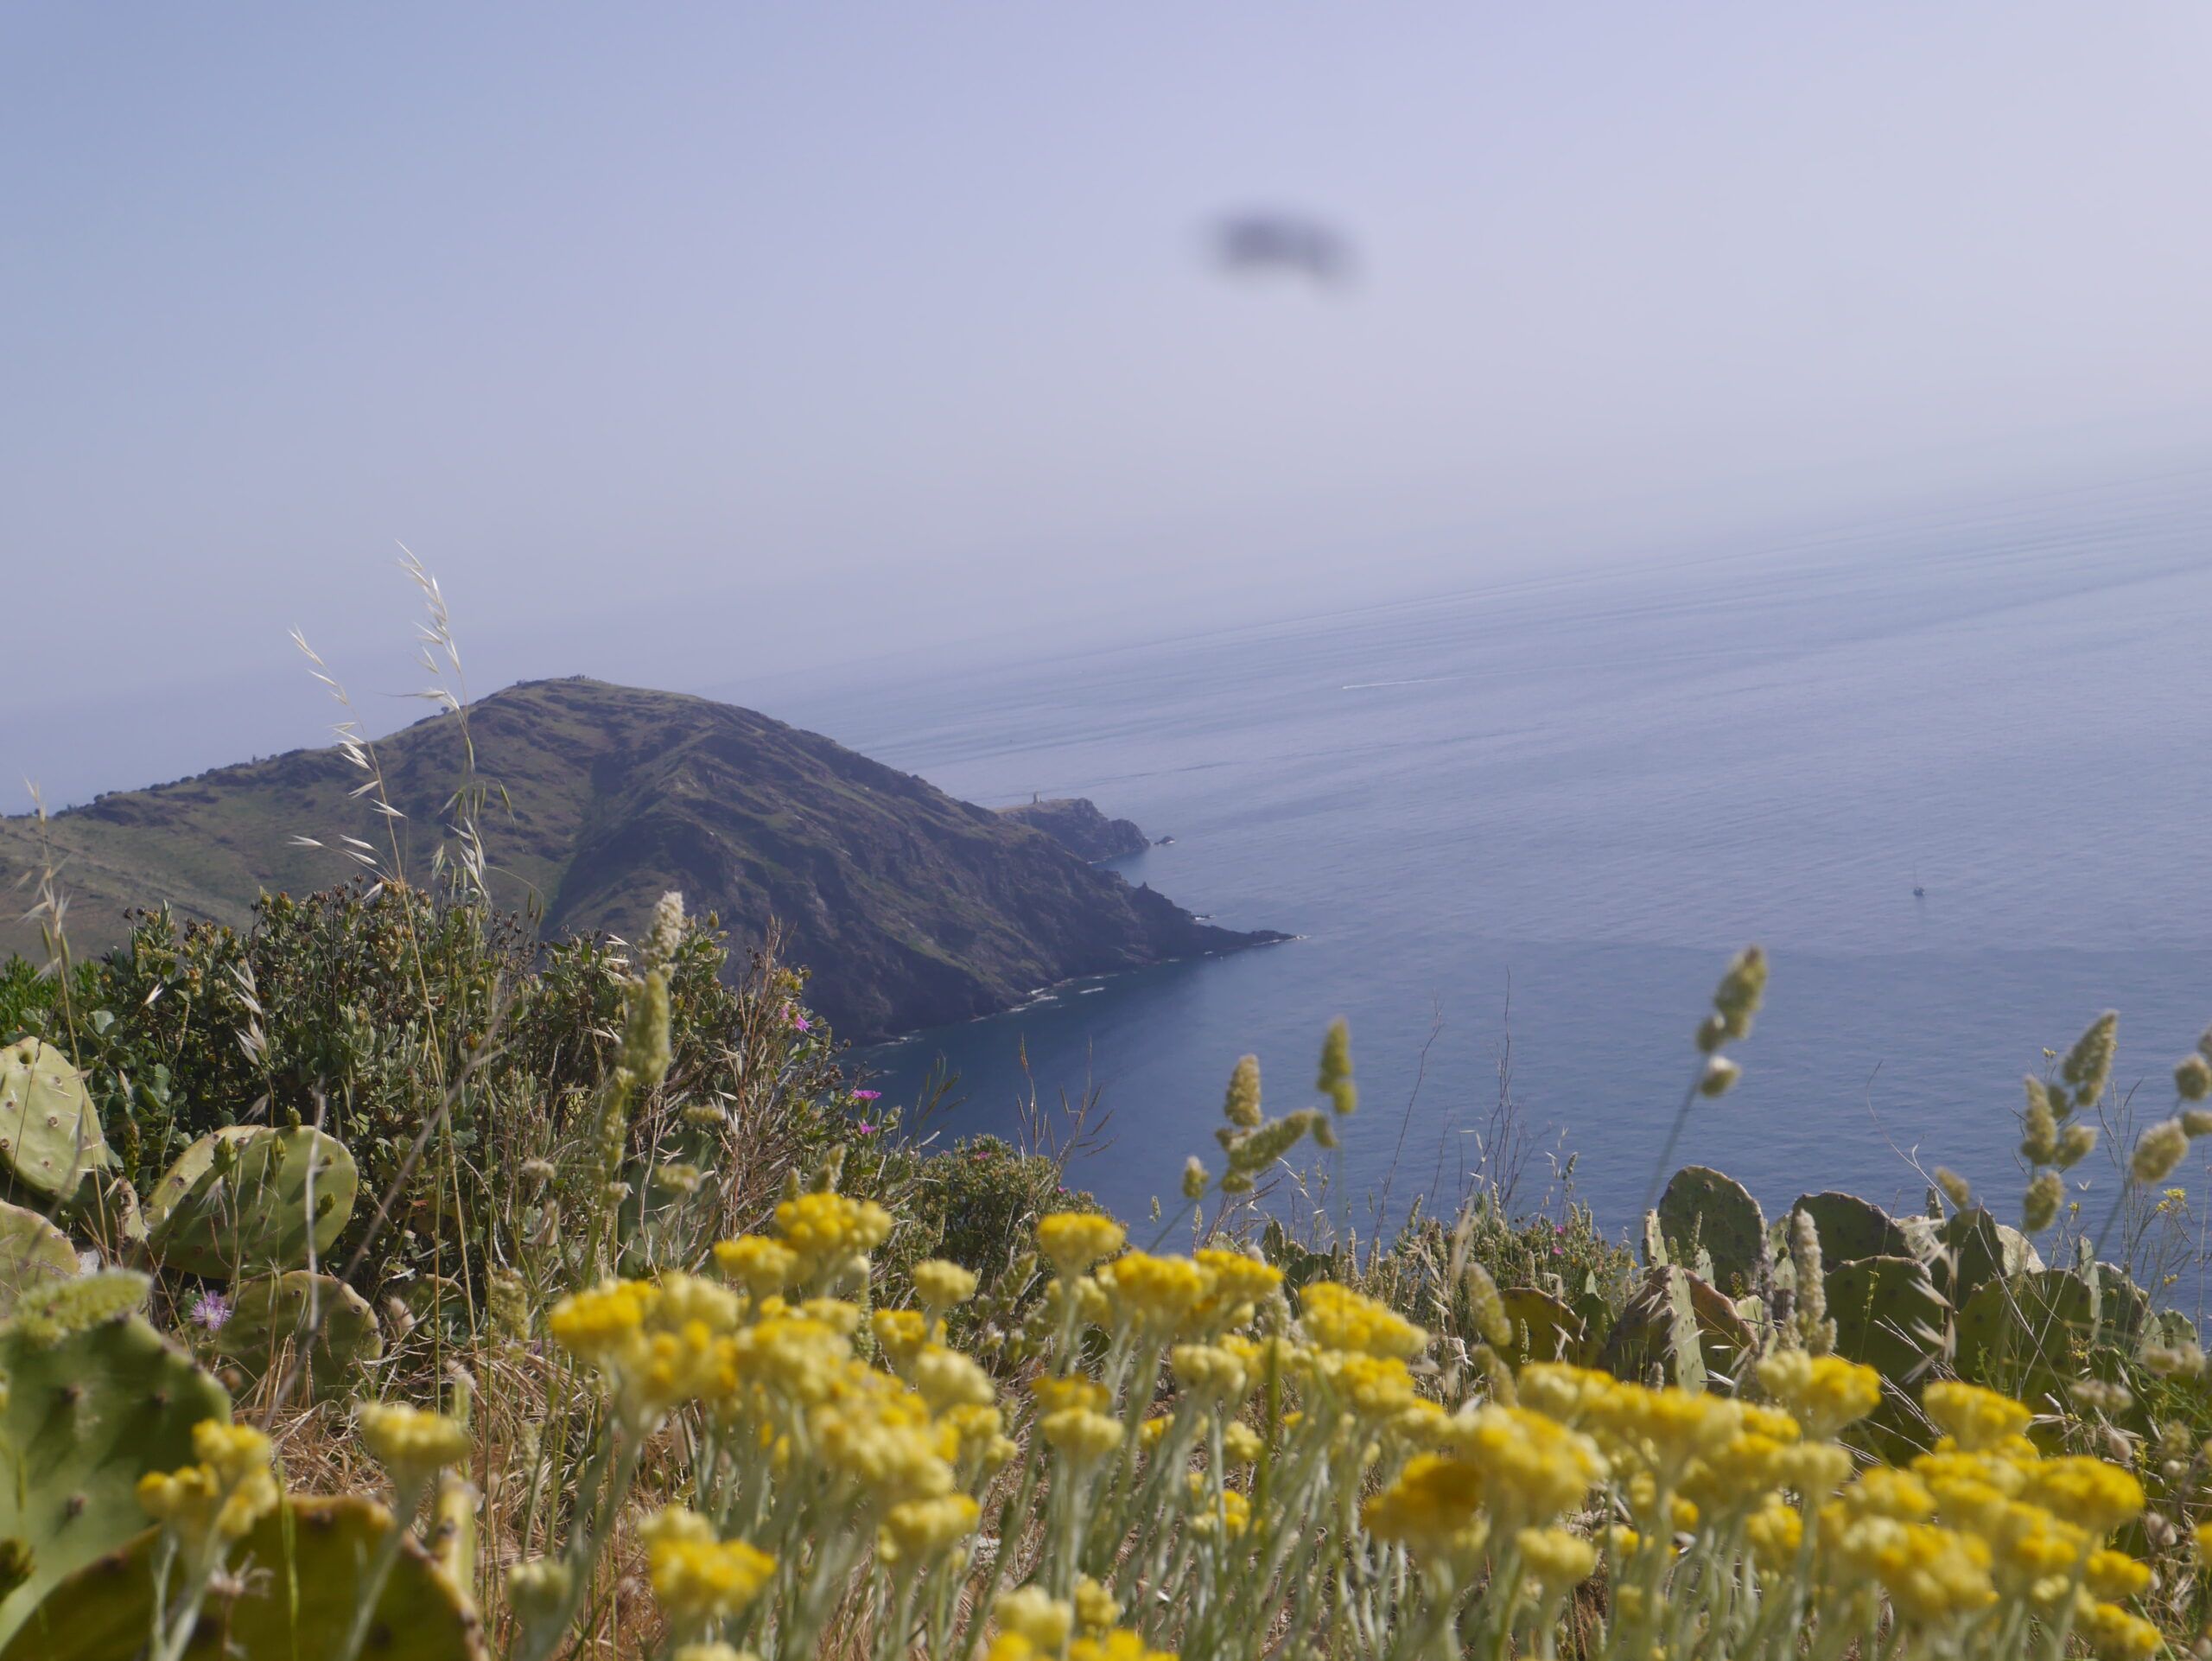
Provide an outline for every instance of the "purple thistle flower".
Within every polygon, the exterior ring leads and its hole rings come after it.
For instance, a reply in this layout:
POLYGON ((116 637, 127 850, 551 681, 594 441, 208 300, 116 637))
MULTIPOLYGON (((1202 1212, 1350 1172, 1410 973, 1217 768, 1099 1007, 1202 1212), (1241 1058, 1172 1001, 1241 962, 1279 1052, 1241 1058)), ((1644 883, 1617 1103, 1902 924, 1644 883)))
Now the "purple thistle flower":
POLYGON ((880 1091, 870 1089, 855 1089, 849 1093, 855 1101, 870 1102, 879 1099, 881 1094, 880 1091))
POLYGON ((231 1317, 232 1308, 227 1299, 219 1293, 203 1292, 197 1297, 189 1312, 189 1320, 210 1333, 219 1332, 231 1317))
POLYGON ((873 1135, 877 1128, 871 1123, 861 1122, 856 1127, 858 1134, 864 1135, 873 1135))

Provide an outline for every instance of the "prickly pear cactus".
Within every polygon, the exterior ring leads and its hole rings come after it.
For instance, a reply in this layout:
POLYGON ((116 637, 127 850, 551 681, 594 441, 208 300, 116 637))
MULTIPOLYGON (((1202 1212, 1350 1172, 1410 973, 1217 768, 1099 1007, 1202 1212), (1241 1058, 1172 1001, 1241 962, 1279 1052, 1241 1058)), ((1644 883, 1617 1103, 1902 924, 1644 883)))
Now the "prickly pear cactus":
POLYGON ((1758 1204, 1742 1186, 1717 1170, 1690 1165, 1675 1173, 1657 1206, 1661 1228, 1679 1255, 1694 1242, 1709 1255, 1713 1270, 1713 1282, 1719 1289, 1736 1295, 1755 1285, 1766 1223, 1758 1204))
POLYGON ((60 1052, 35 1038, 25 1038, 0 1050, 0 1161, 15 1180, 41 1195, 59 1196, 73 1192, 86 1172, 108 1168, 115 1161, 102 1134, 99 1119, 77 1071, 60 1052))
MULTIPOLYGON (((289 1499, 242 1541, 233 1561, 251 1560, 260 1572, 243 1578, 238 1596, 210 1604, 182 1654, 194 1661, 302 1661, 343 1653, 366 1570, 394 1524, 386 1508, 359 1497, 289 1499)), ((123 1547, 84 1566, 54 1587, 0 1655, 0 1661, 109 1661, 139 1654, 151 1629, 156 1534, 148 1530, 123 1547)), ((382 1591, 361 1653, 378 1661, 483 1661, 480 1625, 467 1599, 428 1552, 411 1538, 405 1540, 382 1591)))
POLYGON ((1888 1384, 1915 1391, 1923 1378, 1944 1355, 1950 1308, 1936 1289, 1925 1266, 1914 1257, 1876 1257, 1838 1264, 1826 1273, 1825 1286, 1828 1315, 1836 1324, 1836 1352, 1874 1368, 1888 1384))
POLYGON ((55 1221, 73 1234, 92 1244, 109 1262, 137 1261, 148 1234, 136 1190, 118 1169, 87 1172, 73 1192, 55 1200, 51 1210, 55 1221))
POLYGON ((1936 1287, 1955 1308, 1961 1307, 1986 1282, 2041 1270, 2044 1264, 2031 1242, 2017 1230, 1999 1222, 1986 1210, 1977 1208, 1955 1213, 1938 1231, 1933 1254, 1925 1259, 1936 1287))
POLYGON ((1530 1361, 1566 1361, 1580 1365, 1585 1361, 1586 1333, 1583 1321, 1567 1302, 1535 1288, 1521 1287, 1503 1289, 1500 1295, 1514 1334, 1505 1355, 1516 1366, 1530 1361))
POLYGON ((1696 1276, 1677 1267, 1663 1266, 1649 1271, 1624 1307, 1603 1346, 1597 1365, 1623 1378, 1645 1383, 1656 1370, 1669 1383, 1702 1389, 1712 1378, 1733 1380, 1756 1343, 1751 1328, 1726 1298, 1696 1276))
POLYGON ((76 1249, 66 1235, 37 1212, 0 1200, 0 1316, 13 1309, 19 1297, 39 1286, 73 1277, 79 1270, 76 1249))
POLYGON ((2092 1349, 2109 1347, 2133 1352, 2148 1320, 2147 1301, 2139 1289, 2115 1275, 2091 1276, 2069 1270, 2047 1270, 2006 1280, 1986 1281, 1958 1314, 1956 1365, 1961 1378, 2016 1395, 2043 1412, 2063 1407, 2092 1349))
POLYGON ((1854 1195, 1831 1191, 1801 1196, 1790 1209, 1809 1214, 1815 1226, 1825 1262, 1830 1265, 1873 1257, 1913 1257, 1915 1254, 1906 1231, 1882 1209, 1854 1195))
POLYGON ((236 1362, 256 1382, 275 1367, 289 1372, 296 1365, 310 1395, 318 1399, 346 1393, 358 1384, 361 1367, 383 1355, 382 1327, 366 1301, 340 1280, 302 1270, 250 1281, 238 1287, 229 1316, 208 1340, 213 1349, 236 1362))
POLYGON ((329 1251, 353 1212, 359 1177, 351 1155, 338 1140, 305 1125, 287 1130, 232 1125, 194 1142, 156 1185, 148 1206, 149 1250, 165 1267, 204 1276, 224 1277, 262 1269, 302 1269, 329 1251))
POLYGON ((10 1385, 0 1416, 0 1540, 20 1540, 31 1552, 30 1576, 0 1600, 0 1642, 15 1632, 40 1598, 71 1572, 130 1539, 146 1526, 135 1490, 141 1475, 192 1463, 191 1428, 203 1419, 229 1419, 229 1401, 219 1384, 135 1313, 146 1291, 142 1276, 93 1276, 35 1290, 0 1328, 0 1368, 10 1385))

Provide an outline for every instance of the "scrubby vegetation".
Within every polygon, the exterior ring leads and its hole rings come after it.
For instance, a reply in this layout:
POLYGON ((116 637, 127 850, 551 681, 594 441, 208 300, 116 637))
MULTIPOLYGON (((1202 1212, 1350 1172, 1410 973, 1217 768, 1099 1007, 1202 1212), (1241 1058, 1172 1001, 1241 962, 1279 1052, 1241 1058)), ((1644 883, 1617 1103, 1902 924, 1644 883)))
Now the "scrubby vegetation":
MULTIPOLYGON (((1945 1174, 1917 1219, 1817 1193, 1775 1221, 1719 1172, 1676 1172, 1629 1251, 1582 1213, 1510 1217, 1491 1190, 1364 1248, 1274 1215, 1266 1189, 1301 1148, 1333 1145, 1357 1104, 1347 1033, 1329 1034, 1310 1105, 1269 1117, 1253 1058, 1233 1069, 1213 1166, 1192 1160, 1180 1213, 1143 1250, 1066 1186, 1055 1161, 988 1138, 939 1149, 846 1074, 798 978, 763 955, 725 983, 721 943, 671 896, 645 941, 578 940, 544 950, 459 883, 438 893, 389 881, 265 902, 244 932, 140 915, 124 950, 45 976, 18 962, 0 980, 4 1419, 16 1480, 0 1487, 0 1658, 241 1656, 988 1656, 994 1661, 1142 1661, 1147 1656, 2059 1654, 2146 1655, 2194 1640, 2207 1611, 2196 1540, 2211 1409, 2193 1329, 2082 1239, 2076 1213, 2001 1223, 1945 1174)), ((2107 1090, 2114 1034, 2103 1021, 2028 1091, 2023 1139, 2036 1182, 2092 1151, 2076 1125, 2107 1090)), ((1751 955, 1724 980, 1691 1092, 1726 1088, 1765 971, 1751 955)), ((2187 1104, 2138 1140, 2130 1177, 2154 1218, 2178 1138, 2204 1128, 2187 1104)))

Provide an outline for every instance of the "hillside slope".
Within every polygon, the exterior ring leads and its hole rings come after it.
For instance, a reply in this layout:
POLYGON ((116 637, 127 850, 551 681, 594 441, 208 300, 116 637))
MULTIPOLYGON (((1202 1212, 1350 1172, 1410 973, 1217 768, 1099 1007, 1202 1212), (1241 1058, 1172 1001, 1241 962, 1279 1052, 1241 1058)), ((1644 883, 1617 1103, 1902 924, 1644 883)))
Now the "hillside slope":
MULTIPOLYGON (((467 713, 480 776, 498 786, 480 818, 501 900, 536 906, 545 933, 638 928, 663 890, 682 888, 694 911, 715 910, 740 945, 758 941, 772 917, 788 927, 791 956, 814 971, 809 998, 848 1035, 864 1040, 995 1011, 1052 981, 1262 944, 1283 937, 1210 927, 1154 891, 1090 866, 1045 832, 971 805, 823 738, 734 705, 580 679, 522 684, 478 702, 467 713)), ((335 750, 301 751, 143 791, 114 793, 52 818, 46 830, 62 864, 72 944, 80 955, 119 940, 126 907, 166 901, 183 914, 238 923, 263 889, 302 892, 342 880, 355 868, 339 850, 343 835, 386 846, 385 823, 350 793, 365 778, 335 750)), ((463 767, 459 722, 440 715, 392 735, 377 747, 410 870, 423 871, 440 839, 440 816, 463 767)), ((0 818, 0 880, 11 883, 43 859, 34 821, 0 818)), ((13 921, 0 928, 0 949, 35 950, 31 932, 13 921)))

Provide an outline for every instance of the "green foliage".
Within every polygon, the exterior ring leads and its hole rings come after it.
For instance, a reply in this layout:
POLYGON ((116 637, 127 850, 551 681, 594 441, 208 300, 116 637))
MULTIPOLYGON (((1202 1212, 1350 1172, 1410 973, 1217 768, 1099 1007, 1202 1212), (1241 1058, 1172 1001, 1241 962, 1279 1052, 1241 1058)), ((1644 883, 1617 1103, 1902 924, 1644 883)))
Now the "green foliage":
MULTIPOLYGON (((229 1419, 229 1400, 216 1382, 134 1312, 85 1321, 100 1286, 97 1278, 56 1289, 44 1320, 32 1321, 22 1312, 0 1327, 0 1372, 10 1381, 5 1407, 0 1410, 0 1456, 7 1461, 6 1480, 0 1480, 0 1541, 18 1541, 29 1551, 29 1575, 0 1601, 0 1641, 16 1630, 34 1605, 66 1576, 142 1531, 146 1520, 135 1491, 141 1475, 191 1462, 193 1425, 205 1419, 229 1419)), ((144 1295, 141 1281, 127 1286, 133 1301, 144 1295)))
POLYGON ((66 1235, 40 1213, 0 1200, 0 1317, 13 1310, 20 1298, 35 1289, 76 1276, 79 1267, 77 1251, 66 1235))
POLYGON ((1511 1341, 1502 1353, 1516 1366, 1532 1361, 1561 1361, 1586 1365, 1592 1361, 1591 1338, 1582 1316, 1562 1299, 1529 1286, 1503 1289, 1500 1295, 1512 1333, 1511 1341))
POLYGON ((1658 1215, 1664 1238, 1683 1252, 1702 1248, 1711 1257, 1714 1283, 1724 1291, 1739 1295, 1756 1286, 1764 1254, 1766 1221, 1755 1200, 1741 1184, 1713 1169, 1691 1165, 1676 1172, 1659 1200, 1658 1215))
POLYGON ((238 1364, 256 1382, 277 1369, 281 1375, 296 1369, 314 1398, 326 1398, 347 1393, 359 1385, 360 1368, 381 1357, 385 1345, 379 1321, 367 1302, 354 1289, 332 1276, 297 1270, 252 1280, 238 1285, 229 1315, 208 1341, 212 1349, 238 1364))
MULTIPOLYGON (((77 1056, 84 1081, 113 1126, 119 1171, 46 1198, 57 1220, 119 1256, 140 1233, 126 1180, 171 1219, 159 1244, 177 1268, 223 1275, 263 1261, 289 1268, 305 1263, 296 1160, 304 1125, 320 1123, 359 1167, 352 1182, 342 1163, 316 1201, 317 1257, 336 1266, 372 1247, 353 1280, 364 1293, 420 1279, 467 1280, 485 1257, 515 1249, 504 1232, 519 1216, 515 1197, 543 1187, 519 1168, 575 1142, 614 1061, 632 964, 626 947, 601 937, 535 948, 525 920, 467 898, 395 883, 263 898, 245 931, 142 911, 118 951, 77 968, 67 990, 17 964, 0 978, 0 1018, 77 1056), (237 1140, 255 1203, 188 1206, 165 1181, 175 1166, 188 1190, 207 1174, 224 1140, 237 1140), (354 1187, 390 1200, 397 1223, 368 1238, 376 1208, 350 1206, 354 1187), (263 1125, 290 1152, 257 1178, 254 1161, 275 1150, 243 1125, 263 1125)), ((754 1168, 762 1152, 788 1166, 852 1134, 834 1038, 801 1011, 802 978, 760 959, 732 984, 712 918, 689 922, 668 964, 671 1055, 668 1075, 627 1137, 623 1179, 641 1193, 654 1166, 683 1157, 721 1174, 721 1199, 691 1232, 731 1231, 730 1189, 744 1183, 765 1198, 780 1171, 754 1168)), ((599 1196, 577 1190, 556 1231, 569 1238, 599 1196)))
MULTIPOLYGON (((246 1536, 241 1549, 260 1571, 205 1616, 183 1656, 213 1661, 304 1661, 341 1654, 371 1567, 386 1545, 394 1523, 385 1508, 361 1498, 289 1499, 246 1536)), ((137 1653, 152 1627, 157 1533, 149 1529, 115 1550, 80 1567, 54 1587, 0 1655, 0 1661, 111 1661, 137 1653)), ((403 1540, 375 1607, 364 1653, 380 1661, 480 1661, 485 1652, 477 1617, 465 1597, 417 1542, 403 1540)))
POLYGON ((1984 1282, 1959 1313, 1955 1364, 1961 1377, 2014 1395, 2044 1412, 2066 1410, 2070 1389, 2095 1351, 2133 1352, 2149 1322, 2148 1301, 2139 1289, 2112 1271, 2049 1270, 1984 1282))
POLYGON ((999 1137, 985 1136, 965 1141, 916 1165, 908 1205, 914 1238, 902 1248, 902 1255, 944 1257, 991 1277, 1031 1249, 1031 1231, 1037 1217, 1056 1211, 1089 1208, 1095 1203, 1088 1193, 1069 1192, 1057 1161, 1024 1152, 999 1137))
POLYGON ((77 1068, 59 1050, 40 1040, 28 1036, 0 1051, 0 1162, 17 1183, 44 1196, 59 1196, 73 1192, 86 1173, 105 1168, 113 1161, 97 1115, 77 1068))
POLYGON ((1810 1216, 1818 1233, 1825 1262, 1831 1266, 1840 1263, 1877 1257, 1910 1257, 1916 1255, 1905 1230, 1884 1210, 1857 1196, 1830 1191, 1800 1196, 1790 1210, 1810 1216))
POLYGON ((302 1269, 326 1258, 354 1208, 358 1179, 354 1161, 341 1142, 307 1126, 284 1130, 232 1125, 202 1137, 191 1145, 154 1188, 148 1205, 149 1250, 168 1270, 212 1277, 227 1277, 260 1269, 302 1269))

